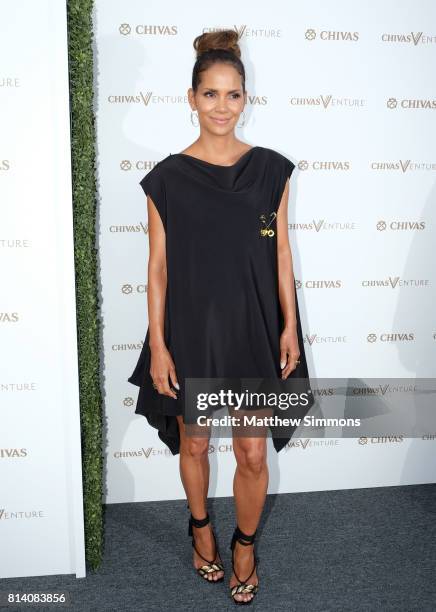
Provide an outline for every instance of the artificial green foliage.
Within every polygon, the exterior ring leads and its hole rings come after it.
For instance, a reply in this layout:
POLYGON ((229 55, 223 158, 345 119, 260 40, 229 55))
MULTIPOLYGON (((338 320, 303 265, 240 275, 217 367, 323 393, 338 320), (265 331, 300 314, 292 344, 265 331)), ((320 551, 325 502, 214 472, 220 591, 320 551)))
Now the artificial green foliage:
POLYGON ((70 95, 74 238, 79 377, 83 483, 86 560, 89 568, 96 570, 101 564, 103 548, 103 514, 102 493, 103 471, 102 434, 102 397, 100 387, 100 372, 99 341, 100 337, 98 287, 97 279, 96 218, 95 137, 93 106, 93 54, 92 50, 93 30, 92 16, 93 0, 67 0, 70 95))

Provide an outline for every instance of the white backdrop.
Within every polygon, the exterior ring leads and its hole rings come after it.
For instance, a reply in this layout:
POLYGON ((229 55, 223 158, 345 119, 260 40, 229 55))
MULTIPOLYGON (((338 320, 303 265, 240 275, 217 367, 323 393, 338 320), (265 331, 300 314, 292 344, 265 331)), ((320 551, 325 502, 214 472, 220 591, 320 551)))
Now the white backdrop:
POLYGON ((77 577, 85 576, 82 488, 73 247, 66 13, 65 2, 57 0, 1 2, 0 13, 0 202, 0 266, 1 270, 0 329, 1 360, 0 369, 0 578, 23 576, 75 573, 77 577))
MULTIPOLYGON (((436 328, 434 319, 435 277, 431 247, 436 238, 434 224, 436 112, 434 77, 436 66, 436 32, 428 25, 436 23, 436 5, 430 0, 393 0, 361 2, 346 0, 310 0, 303 2, 222 1, 218 7, 192 2, 130 0, 123 3, 95 0, 95 74, 100 208, 99 227, 104 355, 105 408, 107 419, 107 502, 185 498, 178 471, 178 456, 174 458, 142 416, 133 415, 138 389, 128 382, 147 330, 147 266, 148 248, 146 200, 138 182, 151 167, 170 153, 178 153, 197 138, 199 130, 191 125, 187 94, 195 59, 192 41, 200 32, 234 26, 242 35, 241 45, 247 76, 246 125, 237 136, 248 143, 276 149, 297 163, 290 189, 289 230, 310 378, 349 377, 434 377, 436 328)), ((419 439, 371 437, 368 441, 332 439, 294 439, 278 456, 271 445, 269 451, 270 493, 435 482, 435 431, 419 439)), ((230 440, 212 440, 210 455, 212 470, 210 496, 231 495, 234 460, 230 440)))

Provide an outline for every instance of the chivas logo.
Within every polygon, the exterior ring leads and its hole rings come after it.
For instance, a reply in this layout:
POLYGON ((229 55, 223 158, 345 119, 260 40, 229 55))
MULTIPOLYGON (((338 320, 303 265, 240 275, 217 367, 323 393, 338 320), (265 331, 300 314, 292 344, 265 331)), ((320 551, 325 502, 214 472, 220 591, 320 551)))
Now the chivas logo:
POLYGON ((262 214, 259 216, 262 225, 260 231, 260 235, 263 237, 272 237, 276 234, 273 229, 269 229, 271 225, 277 216, 277 212, 271 212, 268 218, 266 214, 262 214))

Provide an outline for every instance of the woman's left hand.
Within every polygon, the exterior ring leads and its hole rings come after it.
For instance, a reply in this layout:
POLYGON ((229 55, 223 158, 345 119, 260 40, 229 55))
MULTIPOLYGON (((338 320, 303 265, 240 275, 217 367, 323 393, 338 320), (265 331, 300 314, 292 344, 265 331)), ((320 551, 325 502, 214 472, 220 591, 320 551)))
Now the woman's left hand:
POLYGON ((280 366, 282 370, 282 379, 286 379, 289 375, 297 366, 296 362, 300 356, 296 326, 284 329, 280 337, 280 366))

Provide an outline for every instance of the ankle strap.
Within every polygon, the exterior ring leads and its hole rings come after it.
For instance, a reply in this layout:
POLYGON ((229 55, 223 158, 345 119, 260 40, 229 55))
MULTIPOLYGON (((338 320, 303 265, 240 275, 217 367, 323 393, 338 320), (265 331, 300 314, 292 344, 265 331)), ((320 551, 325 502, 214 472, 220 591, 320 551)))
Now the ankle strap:
POLYGON ((255 539, 257 531, 257 529, 253 534, 249 535, 248 535, 242 532, 240 528, 237 525, 235 529, 234 536, 237 540, 238 538, 238 542, 243 545, 249 545, 253 543, 255 539), (242 541, 245 540, 247 541, 242 541))
POLYGON ((196 519, 191 512, 190 520, 190 524, 197 528, 203 527, 209 523, 210 519, 208 512, 207 512, 205 518, 201 519, 196 519))

